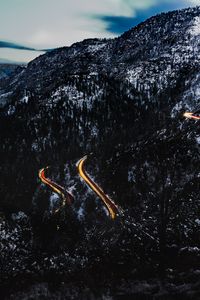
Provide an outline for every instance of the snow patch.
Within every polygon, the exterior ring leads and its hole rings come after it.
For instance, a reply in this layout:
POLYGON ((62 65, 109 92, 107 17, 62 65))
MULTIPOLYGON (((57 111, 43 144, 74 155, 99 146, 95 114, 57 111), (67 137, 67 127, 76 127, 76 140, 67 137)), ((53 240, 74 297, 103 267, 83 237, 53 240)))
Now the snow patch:
POLYGON ((29 97, 27 95, 23 97, 20 101, 22 103, 26 103, 27 104, 29 100, 29 97))
POLYGON ((90 45, 88 46, 88 50, 91 52, 96 52, 100 50, 106 46, 108 44, 103 43, 105 44, 90 45))
POLYGON ((192 36, 196 36, 200 35, 200 17, 198 16, 194 18, 192 27, 190 28, 189 32, 192 36))
POLYGON ((27 218, 27 216, 24 212, 20 211, 17 213, 13 213, 12 215, 12 219, 15 221, 17 221, 27 218))
POLYGON ((84 208, 81 206, 78 211, 78 216, 77 216, 79 220, 82 220, 84 217, 84 208))
POLYGON ((96 100, 101 99, 102 93, 103 95, 103 91, 97 84, 96 87, 96 91, 95 93, 91 93, 91 95, 84 95, 83 91, 78 90, 76 86, 72 85, 74 86, 66 85, 68 86, 63 86, 58 88, 52 95, 50 100, 50 104, 55 104, 59 102, 63 97, 67 96, 68 103, 74 105, 78 108, 83 109, 84 107, 88 110, 91 110, 93 106, 93 104, 96 100))
POLYGON ((200 136, 197 136, 196 139, 197 143, 200 144, 200 136))
POLYGON ((128 182, 134 182, 135 180, 135 178, 134 169, 130 169, 132 170, 128 170, 128 182))
POLYGON ((15 110, 15 106, 11 105, 10 105, 7 112, 8 115, 13 115, 14 114, 16 109, 15 110))
POLYGON ((192 247, 188 246, 189 247, 185 247, 180 249, 180 253, 184 252, 193 253, 199 253, 200 251, 200 249, 199 248, 195 246, 196 247, 192 247))
POLYGON ((195 219, 195 224, 196 222, 199 226, 200 224, 200 219, 195 219))
POLYGON ((4 107, 4 105, 6 105, 10 98, 12 94, 12 92, 7 92, 9 93, 4 93, 0 95, 0 107, 4 107))
POLYGON ((56 205, 57 205, 60 199, 58 195, 56 193, 52 193, 50 197, 50 201, 49 199, 50 203, 50 210, 53 210, 55 206, 56 205))
POLYGON ((139 67, 134 68, 134 70, 128 70, 127 74, 127 78, 128 82, 132 84, 135 88, 137 88, 138 80, 140 77, 143 71, 143 67, 141 66, 137 66, 139 67))
POLYGON ((176 118, 178 113, 180 113, 181 110, 184 110, 185 113, 185 111, 189 111, 191 110, 191 106, 187 105, 184 101, 181 101, 177 103, 176 104, 172 109, 171 114, 171 118, 176 118))

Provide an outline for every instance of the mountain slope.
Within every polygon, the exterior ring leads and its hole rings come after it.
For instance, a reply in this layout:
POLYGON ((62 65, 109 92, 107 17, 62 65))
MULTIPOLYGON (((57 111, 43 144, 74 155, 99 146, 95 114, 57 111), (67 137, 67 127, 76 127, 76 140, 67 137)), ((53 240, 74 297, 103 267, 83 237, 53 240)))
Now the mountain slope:
MULTIPOLYGON (((93 139, 97 140, 97 150, 101 144, 106 142, 114 125, 116 129, 113 134, 114 146, 125 135, 124 147, 139 137, 152 134, 157 130, 165 128, 175 122, 179 129, 177 111, 189 108, 198 108, 199 92, 198 84, 199 72, 199 33, 198 29, 200 8, 198 7, 155 16, 113 40, 105 40, 91 39, 47 53, 37 58, 21 71, 0 82, 1 92, 0 99, 2 107, 1 118, 3 131, 1 132, 2 138, 7 140, 8 146, 13 139, 12 145, 23 141, 20 146, 37 160, 40 152, 42 157, 46 150, 53 151, 53 157, 57 153, 59 161, 61 149, 65 144, 69 142, 68 152, 74 153, 74 147, 78 147, 77 157, 83 153, 93 150, 93 139), (134 140, 130 135, 134 132, 134 140), (54 144, 59 150, 55 150, 54 144)), ((1 153, 7 153, 5 145, 1 153)), ((12 155, 14 162, 17 158, 12 155)))
MULTIPOLYGON (((95 274, 96 267, 109 266, 107 271, 102 267, 102 276, 117 269, 122 276, 134 277, 134 273, 143 274, 166 270, 180 270, 187 272, 187 267, 193 268, 199 253, 200 245, 198 236, 199 216, 199 142, 200 130, 197 122, 184 119, 182 115, 185 109, 197 110, 199 105, 199 76, 200 34, 199 29, 200 7, 196 7, 155 16, 113 40, 106 40, 91 39, 47 53, 30 62, 27 67, 0 81, 0 164, 1 192, 0 203, 3 211, 8 213, 21 210, 30 215, 36 236, 52 232, 48 248, 56 251, 76 251, 78 257, 87 252, 83 273, 95 274), (118 222, 110 224, 101 203, 79 179, 75 164, 86 153, 92 153, 87 163, 87 170, 110 196, 124 211, 124 218, 118 222), (72 191, 76 200, 65 218, 65 209, 58 218, 52 217, 51 212, 55 195, 38 181, 38 169, 51 165, 48 176, 72 191), (63 240, 52 230, 54 222, 63 226, 63 240), (58 250, 56 239, 62 240, 62 247, 58 250), (182 266, 181 259, 187 261, 186 266, 182 266), (103 235, 102 241, 97 240, 103 235)), ((41 242, 45 250, 46 244, 41 242)))
POLYGON ((124 146, 132 142, 131 134, 133 130, 135 139, 144 135, 148 135, 177 121, 177 110, 189 108, 197 108, 199 92, 198 84, 199 72, 199 34, 198 29, 200 8, 198 7, 155 16, 113 40, 105 40, 91 39, 47 53, 37 58, 21 71, 0 82, 1 90, 0 100, 3 107, 1 112, 3 128, 2 137, 6 139, 8 144, 11 138, 15 143, 25 140, 20 146, 33 155, 37 160, 40 152, 42 157, 45 150, 53 151, 53 156, 57 154, 54 145, 59 149, 57 155, 59 160, 61 149, 65 143, 69 141, 68 151, 73 153, 77 144, 77 156, 93 149, 92 140, 96 139, 97 146, 103 144, 110 135, 110 130, 116 127, 113 138, 114 144, 121 141, 121 136, 125 134, 124 146))
POLYGON ((154 17, 132 29, 118 38, 113 40, 102 40, 92 39, 77 43, 69 47, 56 50, 37 59, 30 63, 25 73, 22 74, 18 80, 18 84, 25 89, 32 89, 40 94, 45 92, 45 85, 50 85, 52 90, 55 84, 59 85, 65 82, 64 77, 73 74, 89 74, 95 72, 107 75, 112 78, 125 81, 127 80, 136 91, 143 92, 148 97, 152 97, 154 88, 159 89, 159 93, 168 88, 173 89, 179 81, 182 81, 184 70, 189 67, 191 73, 198 71, 199 51, 198 33, 197 29, 199 25, 199 7, 178 12, 172 12, 154 17), (179 79, 181 71, 182 77, 179 79), (36 84, 40 81, 39 85, 36 84))

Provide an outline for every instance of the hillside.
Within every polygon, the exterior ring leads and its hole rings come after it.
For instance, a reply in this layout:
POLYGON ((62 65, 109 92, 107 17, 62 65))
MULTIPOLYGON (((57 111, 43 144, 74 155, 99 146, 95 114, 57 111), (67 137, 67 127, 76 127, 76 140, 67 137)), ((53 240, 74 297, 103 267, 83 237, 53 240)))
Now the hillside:
MULTIPOLYGON (((151 18, 126 32, 118 38, 107 40, 90 39, 46 53, 29 63, 26 68, 18 69, 9 76, 0 79, 0 175, 1 179, 0 204, 5 226, 9 232, 2 242, 4 259, 3 275, 20 278, 23 268, 29 271, 31 279, 38 276, 44 281, 58 276, 58 281, 71 282, 75 276, 85 286, 98 284, 101 280, 104 288, 108 280, 119 287, 124 294, 124 288, 134 295, 134 288, 124 287, 123 277, 128 282, 164 276, 169 284, 169 293, 173 291, 174 295, 183 295, 195 286, 198 294, 200 244, 199 239, 199 153, 200 131, 198 122, 184 119, 182 114, 186 110, 197 111, 200 107, 199 99, 200 57, 200 7, 160 14, 151 18), (87 163, 87 171, 124 211, 124 216, 114 223, 110 221, 99 199, 86 187, 77 174, 76 163, 83 155, 91 153, 87 163), (58 217, 52 215, 52 207, 58 199, 48 188, 38 181, 38 170, 47 165, 51 166, 48 176, 72 191, 75 201, 72 207, 63 209, 58 217), (188 291, 174 288, 181 280, 188 283, 188 291), (10 215, 17 213, 9 226, 10 215), (15 247, 19 248, 19 258, 14 252, 15 247), (18 227, 16 231, 12 231, 15 221, 18 227), (7 257, 8 248, 12 255, 7 257), (56 230, 57 226, 61 229, 60 233, 56 230)), ((154 293, 161 300, 164 290, 159 293, 159 286, 155 283, 156 288, 146 289, 144 293, 154 293)), ((3 276, 4 289, 6 285, 3 276)))

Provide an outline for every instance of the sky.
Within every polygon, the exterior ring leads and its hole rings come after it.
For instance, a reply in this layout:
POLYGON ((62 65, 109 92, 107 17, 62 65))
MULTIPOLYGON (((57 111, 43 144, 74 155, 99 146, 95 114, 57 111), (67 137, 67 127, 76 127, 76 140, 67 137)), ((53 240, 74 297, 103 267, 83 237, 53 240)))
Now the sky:
POLYGON ((117 36, 153 15, 161 12, 193 6, 200 5, 200 0, 0 0, 0 61, 5 60, 25 62, 29 61, 43 52, 37 52, 34 49, 42 50, 71 45, 73 43, 88 38, 104 38, 102 37, 111 38, 117 36), (18 45, 21 45, 32 49, 26 49, 18 45), (13 46, 16 42, 17 47, 13 46))

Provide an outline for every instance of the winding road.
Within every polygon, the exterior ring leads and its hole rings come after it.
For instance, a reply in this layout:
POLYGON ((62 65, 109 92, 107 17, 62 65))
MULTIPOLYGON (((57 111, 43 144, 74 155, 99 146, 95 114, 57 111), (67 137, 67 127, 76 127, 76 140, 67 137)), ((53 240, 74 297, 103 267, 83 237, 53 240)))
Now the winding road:
POLYGON ((86 172, 84 168, 84 164, 87 158, 87 156, 85 156, 79 160, 77 164, 77 166, 79 174, 81 177, 87 184, 100 198, 103 202, 107 209, 111 218, 111 219, 115 219, 117 215, 118 215, 123 212, 119 209, 119 208, 104 192, 89 176, 86 172))
MULTIPOLYGON (((121 209, 107 196, 104 192, 89 176, 85 170, 84 166, 85 162, 87 159, 87 155, 86 155, 77 162, 77 168, 80 176, 86 183, 100 198, 108 211, 111 218, 111 219, 115 219, 118 215, 123 213, 121 209)), ((70 205, 74 199, 71 193, 50 179, 45 176, 45 171, 50 167, 45 167, 47 168, 42 168, 39 172, 39 177, 43 183, 47 185, 63 199, 62 206, 65 206, 66 204, 70 205)), ((192 112, 186 112, 182 115, 188 119, 200 120, 200 116, 192 112)), ((61 209, 60 208, 55 211, 55 213, 59 211, 61 209)))
POLYGON ((200 120, 200 116, 193 114, 195 113, 189 112, 185 112, 183 116, 188 119, 200 120))
MULTIPOLYGON (((45 167, 47 168, 42 168, 39 172, 39 177, 43 183, 50 187, 52 190, 62 197, 63 200, 62 205, 63 206, 67 205, 66 204, 70 205, 74 199, 71 193, 67 191, 61 186, 54 182, 50 179, 45 176, 45 170, 46 170, 50 167, 45 167)), ((56 213, 60 210, 58 209, 56 209, 55 212, 56 213)))

